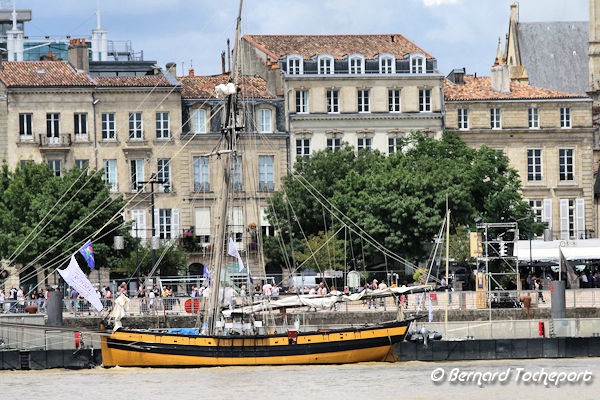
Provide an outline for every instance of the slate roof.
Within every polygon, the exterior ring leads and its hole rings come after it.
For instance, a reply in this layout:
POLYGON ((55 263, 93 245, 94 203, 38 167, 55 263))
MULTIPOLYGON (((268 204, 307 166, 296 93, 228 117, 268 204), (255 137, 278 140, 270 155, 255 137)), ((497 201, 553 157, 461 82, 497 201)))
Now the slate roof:
POLYGON ((588 88, 588 56, 589 22, 545 22, 523 23, 519 22, 517 27, 518 43, 520 50, 521 62, 526 68, 529 78, 529 83, 534 86, 547 88, 564 92, 584 94, 588 88))
POLYGON ((572 98, 587 98, 587 95, 565 93, 549 89, 541 88, 517 82, 510 82, 510 93, 502 93, 494 91, 491 86, 491 81, 490 77, 476 77, 469 75, 464 77, 465 84, 454 84, 446 78, 444 82, 444 97, 446 101, 482 100, 525 99, 549 99, 572 98))
POLYGON ((79 87, 94 86, 94 82, 84 73, 79 73, 66 61, 3 61, 0 65, 0 80, 8 87, 79 87))
POLYGON ((326 54, 332 55, 336 59, 342 59, 346 56, 356 53, 364 55, 366 59, 374 59, 376 55, 388 53, 393 54, 398 58, 405 58, 408 54, 415 53, 425 54, 429 58, 435 58, 400 34, 364 34, 360 35, 244 35, 243 38, 269 55, 272 59, 277 60, 288 54, 300 54, 307 60, 317 55, 326 54))
MULTIPOLYGON (((197 76, 186 76, 178 78, 182 88, 182 98, 187 99, 200 99, 215 98, 215 86, 229 82, 229 74, 221 74, 219 75, 197 76)), ((241 96, 249 98, 276 98, 276 96, 269 92, 266 87, 266 81, 260 77, 252 76, 240 76, 241 96)))
POLYGON ((169 87, 174 86, 162 75, 149 75, 151 76, 128 77, 95 77, 94 80, 99 87, 169 87))

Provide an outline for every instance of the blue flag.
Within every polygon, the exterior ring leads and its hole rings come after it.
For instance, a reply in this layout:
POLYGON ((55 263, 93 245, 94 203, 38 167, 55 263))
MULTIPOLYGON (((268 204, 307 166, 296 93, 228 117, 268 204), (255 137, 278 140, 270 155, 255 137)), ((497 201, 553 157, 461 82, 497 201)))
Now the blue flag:
POLYGON ((204 267, 203 276, 209 279, 209 283, 211 279, 211 275, 207 267, 206 266, 205 264, 204 267))
POLYGON ((95 266, 94 256, 92 247, 92 243, 89 239, 86 244, 82 247, 79 249, 79 253, 81 253, 81 254, 87 262, 90 268, 93 269, 95 266))

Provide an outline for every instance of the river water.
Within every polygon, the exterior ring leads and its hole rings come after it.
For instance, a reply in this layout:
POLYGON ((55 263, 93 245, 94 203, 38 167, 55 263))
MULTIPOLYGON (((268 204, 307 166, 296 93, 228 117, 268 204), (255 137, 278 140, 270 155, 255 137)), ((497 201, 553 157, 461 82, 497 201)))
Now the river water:
POLYGON ((88 370, 0 371, 0 399, 30 398, 39 399, 102 399, 144 399, 150 396, 157 399, 280 399, 284 400, 331 399, 508 399, 597 399, 600 392, 600 358, 580 359, 549 359, 426 363, 420 362, 398 363, 369 363, 329 366, 235 367, 189 369, 97 368, 88 370), (566 381, 556 386, 560 373, 564 373, 566 381), (555 378, 549 378, 544 385, 544 377, 555 373, 555 378), (457 382, 459 373, 463 373, 463 382, 457 382), (434 383, 431 376, 441 381, 434 383), (477 377, 474 372, 483 373, 477 377))

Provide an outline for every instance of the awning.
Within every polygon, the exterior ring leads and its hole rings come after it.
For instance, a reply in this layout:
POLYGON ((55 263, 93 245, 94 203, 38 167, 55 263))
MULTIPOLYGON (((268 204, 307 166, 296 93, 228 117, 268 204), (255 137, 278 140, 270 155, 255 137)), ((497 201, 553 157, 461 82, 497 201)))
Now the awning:
POLYGON ((556 240, 552 241, 532 240, 522 240, 518 241, 516 256, 517 256, 519 261, 529 262, 531 258, 533 262, 559 262, 559 248, 561 248, 566 259, 571 260, 600 260, 600 239, 584 239, 582 240, 556 240))

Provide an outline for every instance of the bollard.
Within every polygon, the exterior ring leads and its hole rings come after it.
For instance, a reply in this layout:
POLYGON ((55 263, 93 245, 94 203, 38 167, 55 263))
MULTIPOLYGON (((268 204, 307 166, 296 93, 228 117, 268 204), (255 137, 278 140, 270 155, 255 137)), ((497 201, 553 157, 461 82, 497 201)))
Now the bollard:
POLYGON ((63 314, 62 316, 63 301, 62 292, 58 291, 48 291, 47 308, 47 314, 48 316, 46 324, 50 326, 63 326, 63 314))

